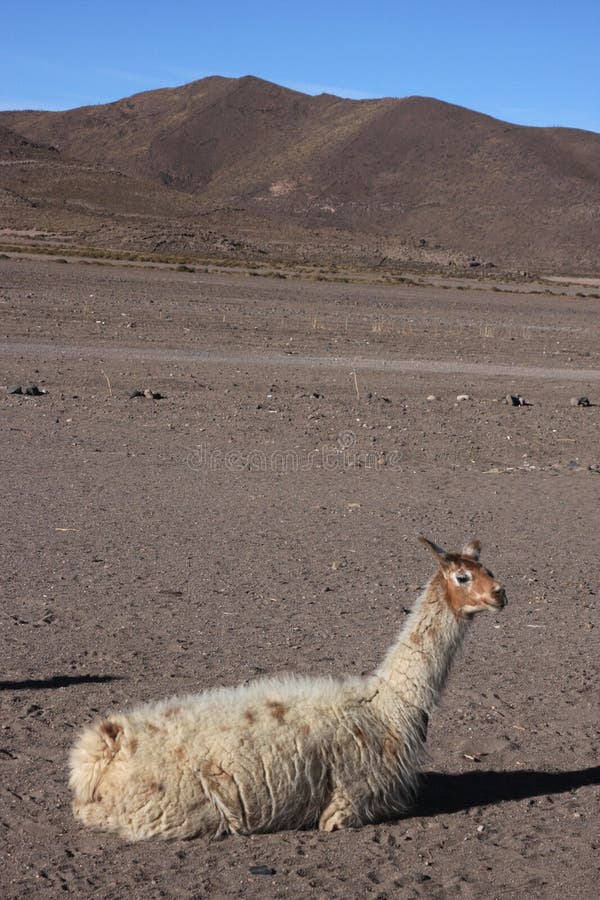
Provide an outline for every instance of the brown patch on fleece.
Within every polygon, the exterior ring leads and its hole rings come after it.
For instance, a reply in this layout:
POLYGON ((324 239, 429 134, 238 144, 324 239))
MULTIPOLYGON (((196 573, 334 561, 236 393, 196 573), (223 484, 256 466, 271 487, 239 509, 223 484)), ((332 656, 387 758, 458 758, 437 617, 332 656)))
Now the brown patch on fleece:
POLYGON ((386 737, 384 741, 383 748, 383 754, 388 758, 394 759, 398 756, 399 748, 399 742, 395 739, 391 737, 386 737))
POLYGON ((160 733, 164 733, 164 728, 154 725, 153 723, 147 722, 144 726, 147 731, 154 734, 160 733))
POLYGON ((355 724, 352 727, 352 731, 355 736, 361 740, 365 739, 365 735, 363 730, 359 725, 355 724))
POLYGON ((152 793, 164 793, 165 788, 163 784, 155 781, 151 781, 147 783, 148 790, 152 793))
POLYGON ((111 721, 106 721, 101 723, 100 728, 100 732, 108 738, 110 742, 115 742, 123 730, 119 724, 111 721))
POLYGON ((279 701, 267 701, 266 705, 269 709, 272 717, 281 724, 284 721, 286 709, 284 705, 279 701))
POLYGON ((201 772, 203 776, 207 778, 214 777, 221 777, 225 774, 219 763, 208 757, 201 765, 201 772))

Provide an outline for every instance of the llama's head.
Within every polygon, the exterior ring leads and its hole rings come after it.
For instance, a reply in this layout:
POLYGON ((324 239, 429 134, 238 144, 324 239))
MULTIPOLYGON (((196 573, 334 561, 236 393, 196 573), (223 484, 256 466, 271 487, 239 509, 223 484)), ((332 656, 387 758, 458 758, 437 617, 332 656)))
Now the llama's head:
POLYGON ((504 586, 479 561, 481 543, 477 540, 473 540, 466 544, 460 552, 448 552, 420 535, 419 541, 432 552, 439 564, 438 576, 444 585, 446 601, 455 615, 461 618, 472 618, 475 613, 488 609, 499 610, 503 609, 507 602, 504 586))

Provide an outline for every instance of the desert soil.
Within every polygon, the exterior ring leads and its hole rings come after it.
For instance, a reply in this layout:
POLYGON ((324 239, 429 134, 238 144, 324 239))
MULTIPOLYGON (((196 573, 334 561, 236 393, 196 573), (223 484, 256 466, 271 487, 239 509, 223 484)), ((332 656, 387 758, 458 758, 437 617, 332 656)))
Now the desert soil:
POLYGON ((0 388, 4 515, 0 766, 2 897, 157 897, 590 898, 597 895, 600 867, 598 823, 600 794, 598 505, 600 497, 599 405, 571 406, 571 396, 600 403, 600 301, 540 293, 333 284, 3 258, 0 262, 1 385, 38 384, 45 396, 18 396, 0 388), (476 619, 428 734, 429 772, 413 814, 401 820, 329 835, 311 831, 178 843, 131 844, 81 828, 72 818, 65 761, 77 729, 95 716, 141 701, 291 670, 304 673, 366 673, 378 663, 431 570, 431 560, 416 541, 418 531, 453 549, 474 534, 482 539, 484 561, 506 583, 508 609, 476 619), (513 408, 499 401, 508 393, 520 393, 531 405, 513 408), (146 387, 165 395, 160 401, 127 395, 146 387), (250 874, 255 865, 268 866, 274 874, 250 874))

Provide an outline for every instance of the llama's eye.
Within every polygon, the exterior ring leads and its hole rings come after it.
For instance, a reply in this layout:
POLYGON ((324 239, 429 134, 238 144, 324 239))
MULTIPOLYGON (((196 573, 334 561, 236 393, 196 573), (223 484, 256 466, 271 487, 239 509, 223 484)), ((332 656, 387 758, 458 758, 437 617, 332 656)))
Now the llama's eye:
POLYGON ((471 579, 471 575, 469 573, 459 572, 455 574, 455 578, 458 584, 465 585, 469 583, 471 579))

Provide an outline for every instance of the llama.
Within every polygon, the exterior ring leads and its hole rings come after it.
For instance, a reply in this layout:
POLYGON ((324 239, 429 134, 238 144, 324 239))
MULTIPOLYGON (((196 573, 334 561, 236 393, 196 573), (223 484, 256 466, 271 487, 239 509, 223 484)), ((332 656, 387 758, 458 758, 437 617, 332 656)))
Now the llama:
POLYGON ((487 609, 500 610, 507 604, 504 588, 479 561, 480 543, 474 539, 458 553, 449 553, 422 536, 418 539, 435 555, 438 566, 380 667, 371 676, 339 678, 286 676, 150 703, 89 726, 81 733, 70 755, 70 785, 74 792, 74 814, 87 825, 118 833, 126 839, 212 837, 314 827, 327 831, 373 823, 405 814, 414 803, 430 713, 446 680, 454 656, 475 613, 487 609))

